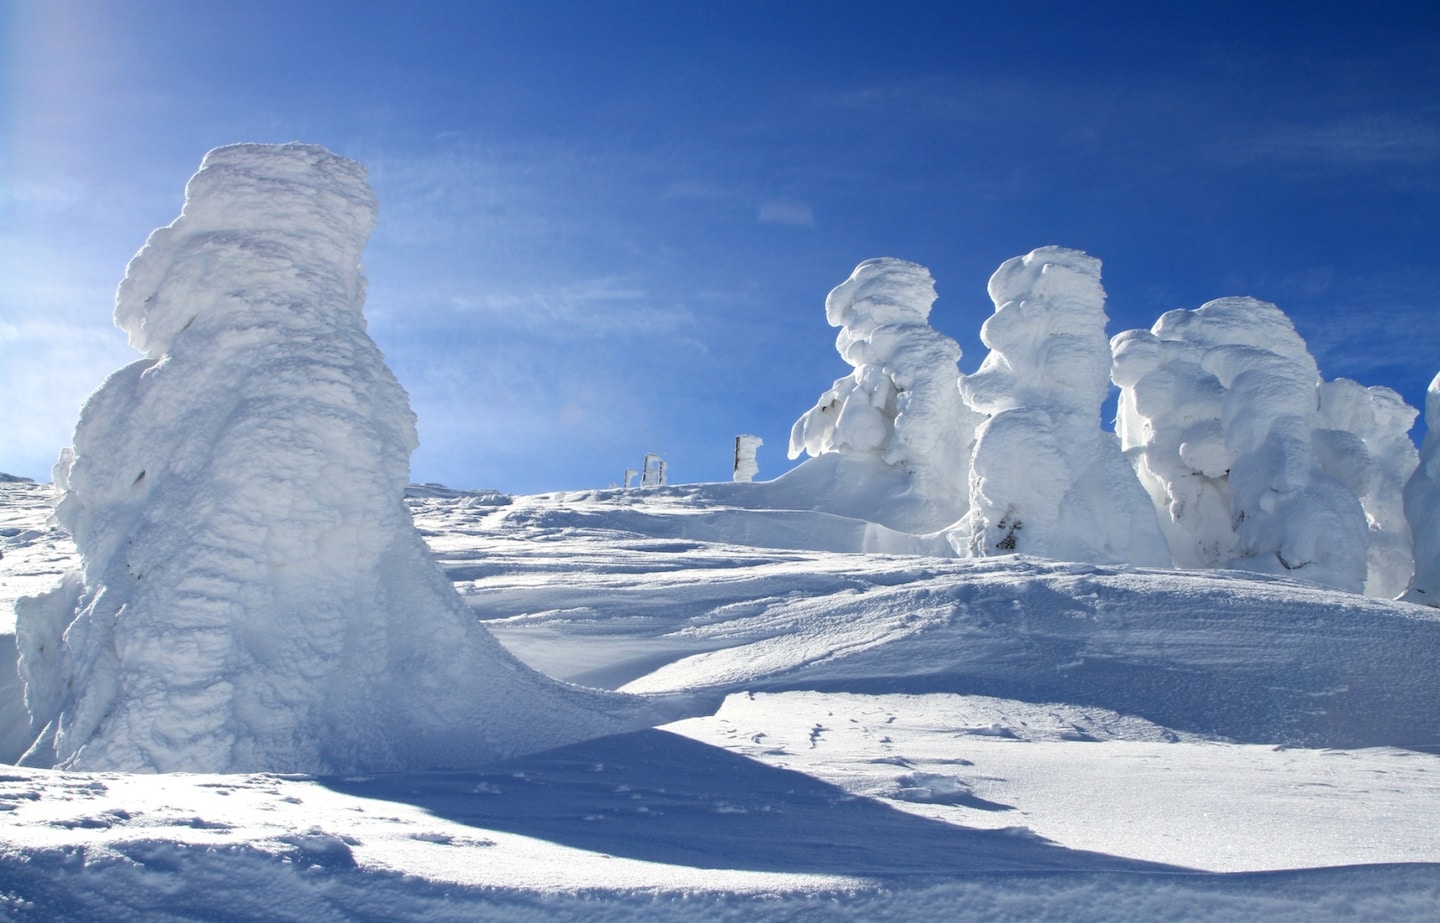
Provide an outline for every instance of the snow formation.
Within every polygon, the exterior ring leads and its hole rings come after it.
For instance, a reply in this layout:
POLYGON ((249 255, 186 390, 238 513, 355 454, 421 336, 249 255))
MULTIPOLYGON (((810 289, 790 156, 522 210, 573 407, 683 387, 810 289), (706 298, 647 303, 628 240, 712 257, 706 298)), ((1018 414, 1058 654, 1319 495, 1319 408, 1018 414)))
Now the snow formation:
POLYGON ((1405 591, 1414 569, 1411 529, 1404 510, 1403 489, 1419 463, 1419 455, 1409 433, 1418 414, 1395 390, 1382 386, 1366 387, 1343 377, 1320 385, 1321 427, 1311 435, 1322 468, 1353 492, 1362 505, 1368 525, 1366 595, 1393 599, 1405 591))
POLYGON ((989 294, 997 309, 982 327, 981 339, 991 350, 976 373, 959 381, 967 405, 989 417, 977 430, 970 472, 968 513, 949 536, 962 555, 983 556, 1019 552, 1066 560, 1167 566, 1171 563, 1154 512, 1113 435, 1100 429, 1100 408, 1108 393, 1110 362, 1099 260, 1079 251, 1046 246, 1003 263, 989 281, 989 294))
POLYGON ((877 503, 876 520, 895 527, 927 532, 954 521, 965 510, 968 459, 976 417, 965 408, 956 387, 961 349, 955 341, 929 326, 928 317, 936 296, 933 279, 924 266, 890 257, 863 261, 846 281, 831 291, 826 300, 827 321, 838 328, 836 349, 854 371, 838 380, 793 426, 788 457, 840 455, 850 481, 889 482, 890 496, 877 503), (907 515, 895 512, 898 506, 914 511, 907 515))
POLYGON ((365 331, 360 255, 376 218, 376 202, 360 165, 310 145, 236 145, 211 151, 188 185, 182 216, 155 233, 132 261, 117 294, 116 320, 146 357, 114 373, 88 401, 54 478, 64 493, 55 515, 73 535, 84 566, 50 594, 17 604, 17 640, 35 741, 24 761, 34 765, 129 771, 337 771, 469 764, 658 722, 656 704, 560 685, 521 665, 482 628, 430 556, 402 501, 417 433, 407 397, 365 331))
POLYGON ((1426 399, 1425 418, 1428 429, 1420 453, 1418 466, 1404 488, 1403 497, 1404 511, 1413 531, 1414 549, 1414 576, 1403 598, 1409 601, 1440 608, 1440 374, 1429 385, 1426 399))
POLYGON ((735 483, 750 483, 758 473, 757 451, 764 441, 761 437, 752 435, 740 435, 736 437, 733 479, 735 483))
MULTIPOLYGON (((1178 567, 1224 567, 1291 575, 1354 592, 1365 590, 1373 528, 1359 497, 1370 496, 1378 549, 1405 554, 1394 537, 1401 530, 1393 519, 1393 469, 1404 470, 1404 456, 1377 463, 1370 450, 1389 451, 1408 426, 1398 400, 1378 391, 1359 393, 1339 382, 1323 393, 1316 363, 1285 313, 1272 304, 1249 298, 1224 298, 1195 309, 1166 312, 1150 330, 1125 331, 1113 340, 1114 382, 1122 388, 1116 428, 1160 514, 1178 567), (1329 413, 1321 413, 1328 394, 1329 413)), ((1378 584, 1393 580, 1393 570, 1409 568, 1403 563, 1378 575, 1378 584)))

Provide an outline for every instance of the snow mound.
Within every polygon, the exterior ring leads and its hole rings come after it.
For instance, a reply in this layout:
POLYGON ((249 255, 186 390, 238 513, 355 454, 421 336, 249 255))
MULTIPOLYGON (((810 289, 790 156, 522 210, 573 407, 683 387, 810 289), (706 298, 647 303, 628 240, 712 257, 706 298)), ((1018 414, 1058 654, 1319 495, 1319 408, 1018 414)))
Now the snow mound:
POLYGON ((916 532, 934 531, 956 520, 965 508, 965 477, 976 418, 964 405, 956 389, 961 349, 955 341, 930 327, 927 319, 936 296, 932 277, 925 267, 900 259, 883 258, 864 261, 825 299, 828 323, 840 328, 835 347, 854 372, 840 379, 793 426, 788 454, 792 460, 805 453, 818 458, 833 453, 877 461, 899 473, 895 486, 883 493, 909 498, 899 509, 881 499, 867 517, 890 527, 916 532))
POLYGON ((403 502, 416 435, 408 398, 365 331, 360 255, 376 218, 376 203, 361 166, 313 145, 235 145, 210 152, 188 186, 183 214, 153 236, 131 262, 117 295, 116 320, 146 357, 114 373, 88 401, 54 478, 64 493, 56 512, 81 552, 84 569, 47 595, 17 604, 17 643, 35 740, 27 764, 130 771, 353 770, 471 764, 664 721, 658 704, 564 686, 523 667, 482 628, 430 556, 403 502))
POLYGON ((1003 263, 988 282, 996 313, 982 326, 981 339, 991 350, 977 371, 958 382, 967 405, 990 417, 978 429, 971 464, 968 513, 950 535, 960 553, 979 556, 1021 552, 1065 560, 1168 566, 1171 562, 1153 510, 1112 435, 1100 429, 1100 408, 1108 393, 1110 361, 1099 260, 1079 251, 1046 246, 1003 263))

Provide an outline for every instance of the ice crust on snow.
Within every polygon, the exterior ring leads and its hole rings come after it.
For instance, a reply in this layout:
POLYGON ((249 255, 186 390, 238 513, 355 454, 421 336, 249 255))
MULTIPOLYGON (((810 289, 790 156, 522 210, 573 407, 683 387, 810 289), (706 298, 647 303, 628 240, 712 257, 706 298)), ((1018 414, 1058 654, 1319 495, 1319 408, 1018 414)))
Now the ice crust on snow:
POLYGON ((847 280, 828 293, 825 312, 830 325, 840 328, 835 347, 854 371, 838 380, 792 427, 789 458, 807 454, 815 458, 834 453, 861 460, 860 468, 885 466, 895 481, 893 494, 904 496, 914 515, 876 519, 893 527, 929 532, 957 519, 966 508, 966 473, 976 417, 966 408, 956 389, 960 345, 930 326, 927 320, 936 297, 933 279, 925 267, 901 259, 883 258, 862 261, 847 280))
POLYGON ((1371 553, 1379 559, 1371 591, 1385 596, 1398 592, 1395 573, 1409 569, 1404 529, 1395 514, 1395 483, 1403 481, 1410 458, 1401 445, 1410 424, 1397 395, 1338 381, 1323 389, 1318 367, 1288 317, 1277 306, 1251 298, 1224 298, 1195 309, 1166 312, 1150 330, 1130 330, 1113 338, 1114 380, 1121 388, 1116 430, 1159 511, 1178 567, 1228 567, 1295 576, 1353 592, 1365 591, 1371 553))
POLYGON ((1430 382, 1426 397, 1425 418, 1428 429, 1419 454, 1419 463, 1403 490, 1404 511, 1413 531, 1414 571, 1413 577, 1403 596, 1408 601, 1440 608, 1440 374, 1430 382))
POLYGON ((987 286, 996 311, 983 325, 980 338, 991 350, 977 371, 958 382, 966 404, 989 417, 978 427, 969 476, 969 510, 949 536, 962 555, 981 556, 1021 552, 1065 560, 1169 566, 1170 560, 1155 514, 1114 436, 1100 428, 1100 410, 1109 388, 1110 356, 1099 261, 1081 251, 1047 246, 1003 263, 987 286))
POLYGON ((233 771, 259 769, 322 772, 470 764, 662 721, 657 704, 565 686, 523 667, 481 627, 432 559, 402 502, 417 433, 407 397, 365 331, 360 257, 377 212, 362 166, 311 145, 234 145, 211 151, 189 184, 181 217, 155 233, 132 261, 117 294, 115 318, 145 357, 113 374, 83 407, 72 445, 56 467, 57 518, 74 536, 84 567, 49 594, 17 604, 17 641, 35 742, 24 760, 33 765, 133 771, 233 771))

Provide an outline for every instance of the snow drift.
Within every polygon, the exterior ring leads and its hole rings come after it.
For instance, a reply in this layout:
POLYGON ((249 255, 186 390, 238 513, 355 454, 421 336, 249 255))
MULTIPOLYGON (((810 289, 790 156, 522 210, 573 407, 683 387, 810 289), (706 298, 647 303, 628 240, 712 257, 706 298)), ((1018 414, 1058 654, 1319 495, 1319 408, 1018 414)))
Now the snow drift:
POLYGON ((468 764, 664 721, 656 703, 562 686, 520 665, 482 628, 433 561, 402 502, 416 433, 407 397, 365 331, 360 254, 376 219, 376 202, 360 165, 311 145, 240 145, 212 150, 188 185, 182 216, 154 233, 131 263, 117 294, 115 319, 146 357, 114 373, 88 401, 54 476, 63 493, 56 516, 73 535, 84 566, 50 594, 17 604, 17 643, 35 740, 24 761, 32 765, 132 771, 349 770, 468 764))

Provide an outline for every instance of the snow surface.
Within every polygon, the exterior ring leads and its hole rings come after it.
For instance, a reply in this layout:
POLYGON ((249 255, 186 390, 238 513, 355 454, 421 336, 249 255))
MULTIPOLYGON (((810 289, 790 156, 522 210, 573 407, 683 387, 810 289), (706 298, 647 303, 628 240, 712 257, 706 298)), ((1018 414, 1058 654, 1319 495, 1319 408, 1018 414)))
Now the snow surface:
POLYGON ((1440 885, 1440 617, 1430 608, 1336 591, 1393 585, 1408 568, 1401 507, 1417 529, 1415 598, 1434 580, 1432 444, 1419 459, 1396 450, 1414 414, 1386 390, 1324 381, 1282 312, 1250 299, 1225 299, 1106 342, 1098 260, 1050 247, 1005 263, 991 280, 990 354, 974 377, 958 376, 959 347, 927 326, 934 285, 924 267, 893 259, 867 261, 826 300, 841 356, 855 369, 797 423, 790 450, 815 456, 776 481, 664 487, 663 462, 647 456, 646 488, 521 497, 404 483, 415 427, 405 396, 364 331, 359 256, 376 211, 362 168, 310 145, 238 146, 212 151, 189 186, 184 213, 136 255, 117 298, 116 319, 146 358, 114 374, 89 401, 51 487, 0 477, 0 589, 17 613, 0 653, 17 668, 0 688, 0 759, 27 764, 0 772, 0 915, 7 919, 1052 919, 1433 919, 1440 885), (1097 421, 1110 374, 1122 388, 1120 430, 1145 486, 1097 421), (1171 563, 1155 509, 1203 568, 1179 572, 1136 565, 1171 563), (1175 484, 1193 474, 1204 502, 1190 512, 1175 484), (1277 576, 1213 569, 1230 561, 1277 576))
POLYGON ((430 559, 402 501, 417 434, 407 397, 365 331, 360 255, 375 220, 376 203, 361 166, 312 145, 236 145, 212 151, 188 185, 182 216, 154 233, 131 263, 117 293, 115 320, 147 356, 111 376, 84 405, 72 444, 57 466, 58 521, 74 535, 84 567, 51 592, 16 605, 19 662, 35 737, 26 765, 135 771, 343 771, 477 763, 655 723, 679 708, 561 686, 523 667, 477 624, 430 559))
MULTIPOLYGON (((380 919, 935 919, 958 920, 1350 919, 1431 920, 1440 897, 1439 621, 1427 609, 1236 572, 1172 572, 1005 557, 971 561, 783 546, 827 521, 836 546, 856 538, 834 514, 740 508, 727 497, 767 486, 726 484, 526 497, 414 487, 406 504, 456 589, 508 648, 542 671, 602 686, 697 687, 717 696, 711 715, 465 770, 334 775, 93 773, 17 768, 0 773, 0 913, 17 920, 380 919)), ((61 532, 43 525, 45 485, 0 485, 7 530, 2 573, 64 567, 76 554, 61 532)))

